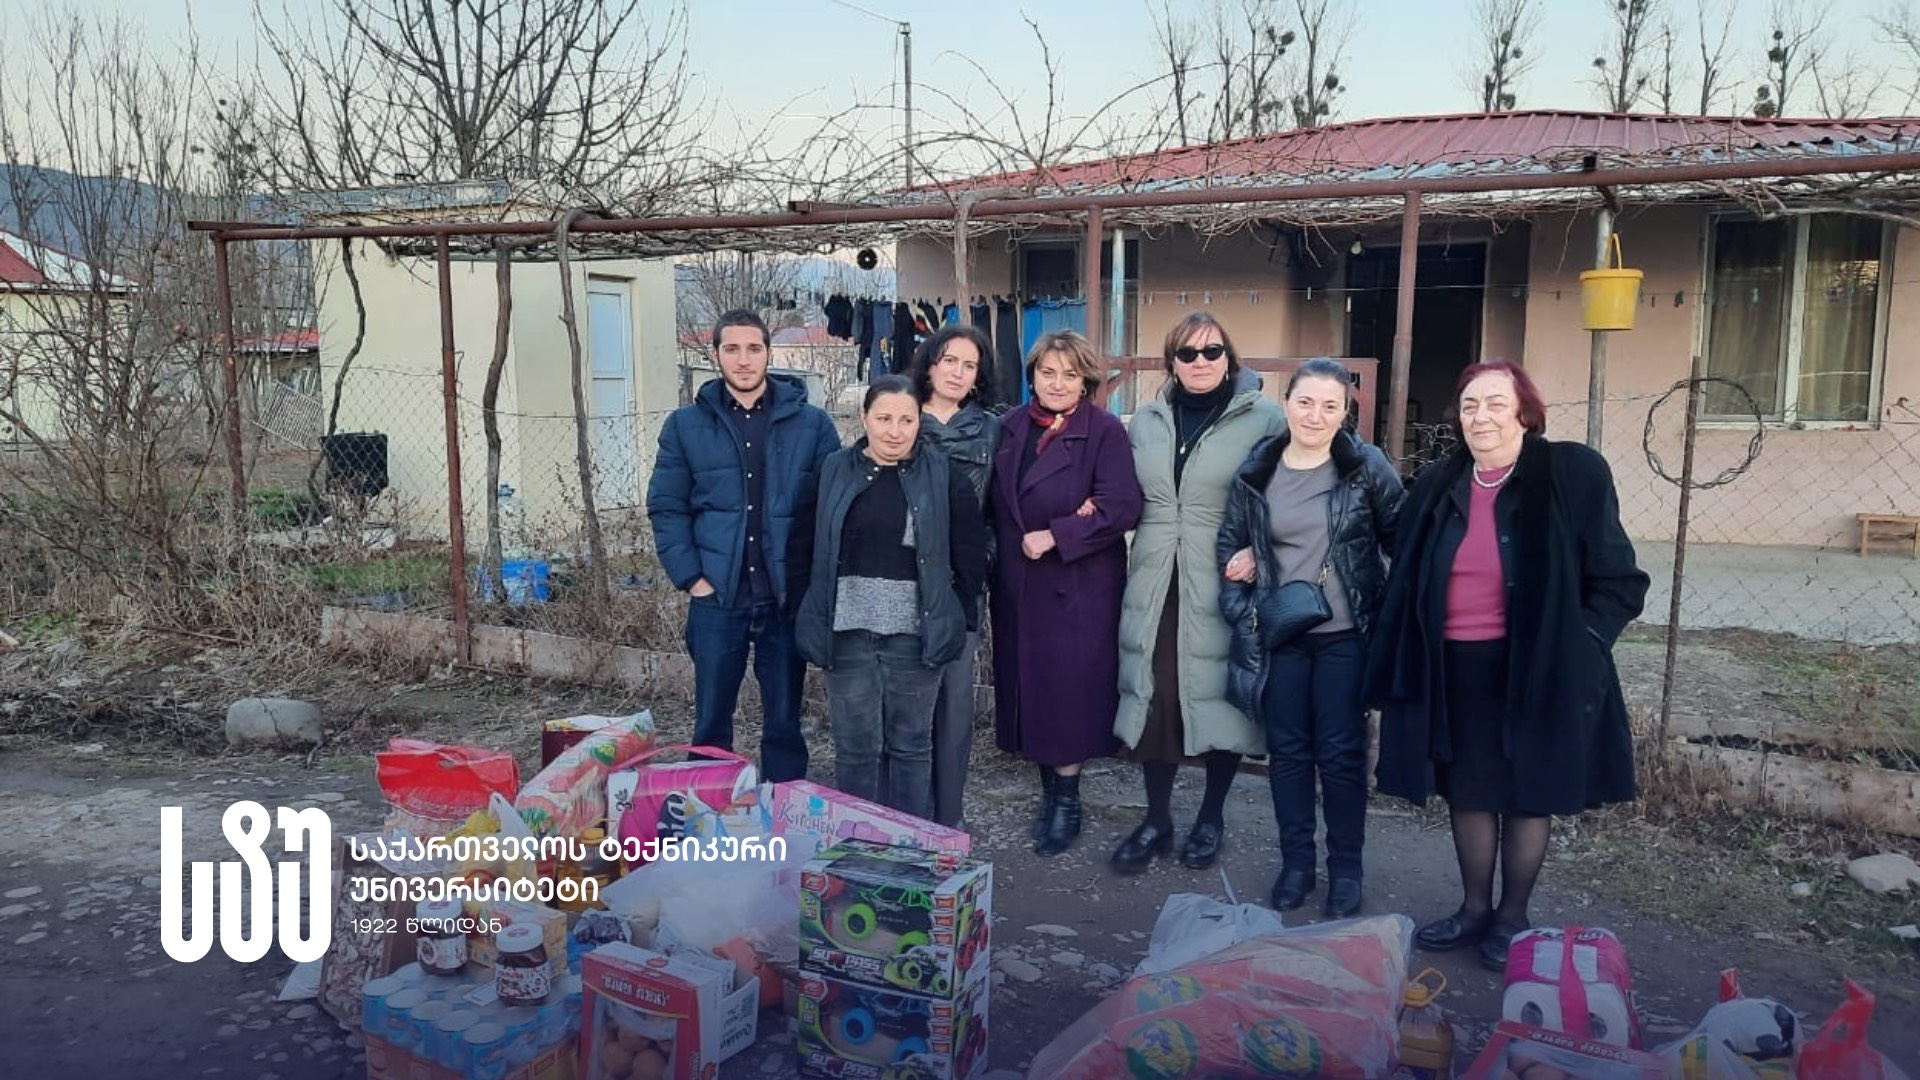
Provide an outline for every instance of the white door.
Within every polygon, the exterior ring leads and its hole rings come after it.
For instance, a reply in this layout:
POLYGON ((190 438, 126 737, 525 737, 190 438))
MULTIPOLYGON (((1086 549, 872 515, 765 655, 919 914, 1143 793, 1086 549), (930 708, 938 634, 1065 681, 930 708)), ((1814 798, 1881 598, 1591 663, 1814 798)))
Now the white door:
POLYGON ((639 475, 638 433, 633 400, 634 371, 629 283, 625 280, 590 278, 588 285, 588 345, 591 380, 588 405, 591 421, 596 505, 604 509, 636 506, 640 501, 641 479, 639 475))

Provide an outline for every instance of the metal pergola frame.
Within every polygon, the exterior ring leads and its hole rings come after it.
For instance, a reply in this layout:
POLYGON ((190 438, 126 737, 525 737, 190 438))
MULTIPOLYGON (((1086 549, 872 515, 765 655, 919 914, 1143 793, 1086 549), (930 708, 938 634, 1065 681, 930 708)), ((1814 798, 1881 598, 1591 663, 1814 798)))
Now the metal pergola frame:
MULTIPOLYGON (((559 245, 575 234, 689 234, 817 229, 1007 217, 1084 218, 1086 291, 1088 337, 1101 355, 1107 354, 1098 270, 1105 215, 1110 211, 1178 207, 1274 204, 1368 198, 1401 198, 1401 249, 1416 248, 1423 196, 1592 188, 1611 203, 1617 189, 1661 185, 1848 175, 1868 178, 1920 172, 1920 152, 1909 152, 1820 154, 1796 157, 1514 173, 1195 188, 1186 190, 969 200, 964 195, 950 204, 864 207, 796 205, 781 213, 633 218, 570 217, 544 221, 410 222, 311 226, 239 221, 190 221, 189 230, 208 234, 215 246, 217 304, 224 334, 224 424, 235 511, 244 514, 246 492, 228 245, 241 242, 341 239, 432 239, 437 265, 447 452, 455 625, 463 660, 469 638, 465 589, 465 536, 459 452, 457 369, 449 270, 453 237, 552 236, 559 245)), ((1400 259, 1387 428, 1381 445, 1396 462, 1403 457, 1417 259, 1400 259)))

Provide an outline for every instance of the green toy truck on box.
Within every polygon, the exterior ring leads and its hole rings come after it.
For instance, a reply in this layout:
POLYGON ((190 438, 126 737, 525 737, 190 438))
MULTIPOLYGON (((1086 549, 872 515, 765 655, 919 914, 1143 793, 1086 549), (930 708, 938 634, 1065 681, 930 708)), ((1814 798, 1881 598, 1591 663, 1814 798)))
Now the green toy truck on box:
POLYGON ((801 879, 800 965, 803 972, 908 993, 950 1000, 987 972, 991 908, 991 865, 939 852, 847 839, 820 853, 804 867, 801 879))

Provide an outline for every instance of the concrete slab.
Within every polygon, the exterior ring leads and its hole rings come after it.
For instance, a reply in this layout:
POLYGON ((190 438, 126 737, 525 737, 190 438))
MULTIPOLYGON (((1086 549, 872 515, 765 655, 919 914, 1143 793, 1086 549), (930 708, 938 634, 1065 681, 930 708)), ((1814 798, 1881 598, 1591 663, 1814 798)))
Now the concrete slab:
MULTIPOLYGON (((1860 555, 1848 550, 1692 543, 1686 551, 1680 625, 1688 629, 1742 628, 1867 645, 1920 643, 1920 560, 1893 554, 1860 555)), ((1639 564, 1653 579, 1642 622, 1664 626, 1668 620, 1675 546, 1665 541, 1636 541, 1639 564)))

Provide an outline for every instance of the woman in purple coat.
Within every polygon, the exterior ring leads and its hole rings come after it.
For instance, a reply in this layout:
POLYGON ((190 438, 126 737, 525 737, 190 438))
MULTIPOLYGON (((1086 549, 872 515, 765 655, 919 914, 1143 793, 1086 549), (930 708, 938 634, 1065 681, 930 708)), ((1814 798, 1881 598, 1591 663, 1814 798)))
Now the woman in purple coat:
POLYGON ((998 548, 991 599, 997 746, 1037 763, 1044 798, 1033 831, 1035 853, 1049 857, 1068 849, 1080 830, 1079 772, 1083 761, 1114 752, 1113 720, 1118 704, 1118 630, 1127 569, 1126 535, 1139 521, 1144 503, 1125 429, 1117 417, 1086 399, 1100 385, 1102 369, 1088 339, 1069 330, 1042 334, 1029 353, 1025 371, 1033 401, 1002 418, 988 501, 998 548))

